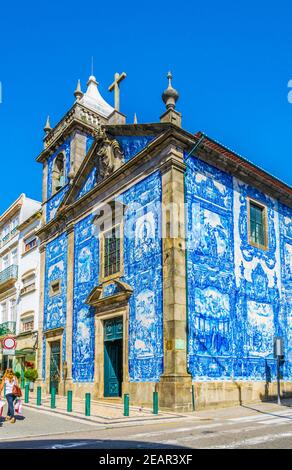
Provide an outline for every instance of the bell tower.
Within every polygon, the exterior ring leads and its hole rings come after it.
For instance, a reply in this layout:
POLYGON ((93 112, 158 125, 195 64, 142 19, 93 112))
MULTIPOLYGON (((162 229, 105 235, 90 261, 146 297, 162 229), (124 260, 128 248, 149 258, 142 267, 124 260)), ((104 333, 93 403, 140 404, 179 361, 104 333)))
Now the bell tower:
POLYGON ((69 188, 80 166, 93 142, 96 132, 100 130, 103 125, 110 124, 125 124, 126 118, 118 109, 113 107, 103 99, 98 88, 98 83, 94 75, 90 75, 87 84, 86 92, 82 92, 80 80, 79 79, 74 93, 75 101, 73 105, 70 109, 56 125, 52 128, 50 119, 48 116, 44 129, 45 135, 43 140, 44 144, 44 149, 37 158, 37 161, 43 164, 43 185, 42 198, 44 206, 44 223, 48 222, 55 214, 65 194, 69 188))

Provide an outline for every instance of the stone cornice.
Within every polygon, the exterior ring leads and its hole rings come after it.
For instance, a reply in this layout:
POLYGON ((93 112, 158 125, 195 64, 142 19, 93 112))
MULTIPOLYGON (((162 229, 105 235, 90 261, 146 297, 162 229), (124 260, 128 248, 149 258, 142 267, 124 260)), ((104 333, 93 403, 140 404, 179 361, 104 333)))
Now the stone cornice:
POLYGON ((53 329, 44 331, 43 333, 47 338, 50 337, 61 336, 63 334, 64 328, 65 327, 60 327, 53 329))
MULTIPOLYGON (((171 166, 176 166, 180 171, 184 171, 185 165, 180 155, 184 151, 189 152, 199 140, 191 134, 171 124, 161 126, 165 131, 157 137, 146 147, 112 174, 98 184, 81 198, 67 205, 63 206, 54 219, 40 229, 36 234, 43 240, 56 236, 56 227, 60 234, 65 230, 67 225, 73 223, 83 215, 90 213, 95 205, 103 203, 111 199, 117 194, 122 192, 128 187, 144 178, 156 170, 165 171, 171 166)), ((233 174, 244 182, 258 188, 262 191, 290 206, 292 205, 292 200, 287 192, 280 188, 271 187, 262 180, 258 181, 258 177, 253 174, 252 167, 248 168, 239 166, 238 163, 230 161, 227 156, 220 154, 204 145, 204 140, 195 151, 197 157, 218 168, 233 174)), ((118 127, 126 127, 122 125, 118 127)))

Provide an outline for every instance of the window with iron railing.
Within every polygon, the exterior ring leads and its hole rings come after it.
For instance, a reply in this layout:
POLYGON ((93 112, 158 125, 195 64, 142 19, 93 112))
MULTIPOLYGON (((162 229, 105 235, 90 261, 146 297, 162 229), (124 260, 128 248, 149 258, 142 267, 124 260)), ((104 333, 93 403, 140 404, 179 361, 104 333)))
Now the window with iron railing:
POLYGON ((27 317, 29 318, 22 319, 21 322, 21 331, 24 332, 32 331, 34 327, 34 318, 32 317, 27 317))
POLYGON ((22 282, 23 286, 21 290, 21 293, 22 295, 32 291, 35 290, 35 274, 33 273, 31 274, 26 276, 22 278, 22 282))

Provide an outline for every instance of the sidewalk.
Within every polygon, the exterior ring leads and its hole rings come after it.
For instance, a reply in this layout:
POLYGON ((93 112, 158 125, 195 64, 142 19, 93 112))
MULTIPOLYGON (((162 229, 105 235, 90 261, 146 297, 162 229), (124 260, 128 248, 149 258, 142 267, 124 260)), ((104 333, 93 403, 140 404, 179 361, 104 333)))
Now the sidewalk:
POLYGON ((59 415, 80 419, 98 424, 118 424, 126 423, 149 422, 160 420, 170 420, 176 418, 182 418, 186 416, 186 414, 174 413, 170 412, 160 411, 158 415, 153 414, 153 409, 135 406, 130 405, 129 416, 124 416, 124 407, 121 399, 116 402, 112 400, 91 400, 90 411, 90 416, 85 416, 85 399, 77 398, 73 398, 72 408, 72 412, 67 412, 67 397, 60 395, 56 395, 56 408, 52 409, 50 405, 51 403, 51 396, 42 394, 41 405, 37 406, 36 392, 30 392, 29 397, 29 403, 24 403, 24 390, 23 393, 22 402, 24 411, 26 407, 30 408, 53 413, 59 415))
POLYGON ((106 425, 106 427, 113 425, 137 425, 174 421, 187 418, 197 421, 211 421, 221 419, 228 419, 253 414, 254 412, 265 413, 276 413, 286 408, 292 408, 292 399, 282 399, 282 406, 278 406, 276 402, 268 402, 246 403, 240 406, 219 408, 215 409, 208 409, 184 413, 160 411, 158 415, 153 414, 153 409, 134 406, 130 406, 129 416, 124 416, 124 409, 122 400, 115 401, 110 399, 108 400, 91 400, 90 412, 90 416, 85 416, 85 399, 73 398, 72 412, 67 412, 67 398, 61 395, 56 395, 56 408, 50 408, 51 399, 50 395, 42 395, 42 403, 37 407, 36 392, 30 393, 28 404, 24 403, 24 396, 22 397, 23 407, 23 413, 25 413, 25 408, 29 408, 51 414, 79 420, 79 422, 90 423, 98 425, 106 425))

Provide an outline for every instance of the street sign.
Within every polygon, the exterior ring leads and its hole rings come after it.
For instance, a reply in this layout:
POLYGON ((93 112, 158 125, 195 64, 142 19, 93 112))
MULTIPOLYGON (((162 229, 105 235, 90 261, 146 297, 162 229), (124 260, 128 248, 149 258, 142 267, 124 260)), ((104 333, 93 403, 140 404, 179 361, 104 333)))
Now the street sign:
POLYGON ((2 353, 4 355, 14 356, 15 354, 15 349, 7 349, 3 348, 2 353))
POLYGON ((3 352, 6 348, 6 350, 15 350, 16 348, 16 342, 14 338, 12 337, 7 337, 2 340, 3 348, 3 352))

